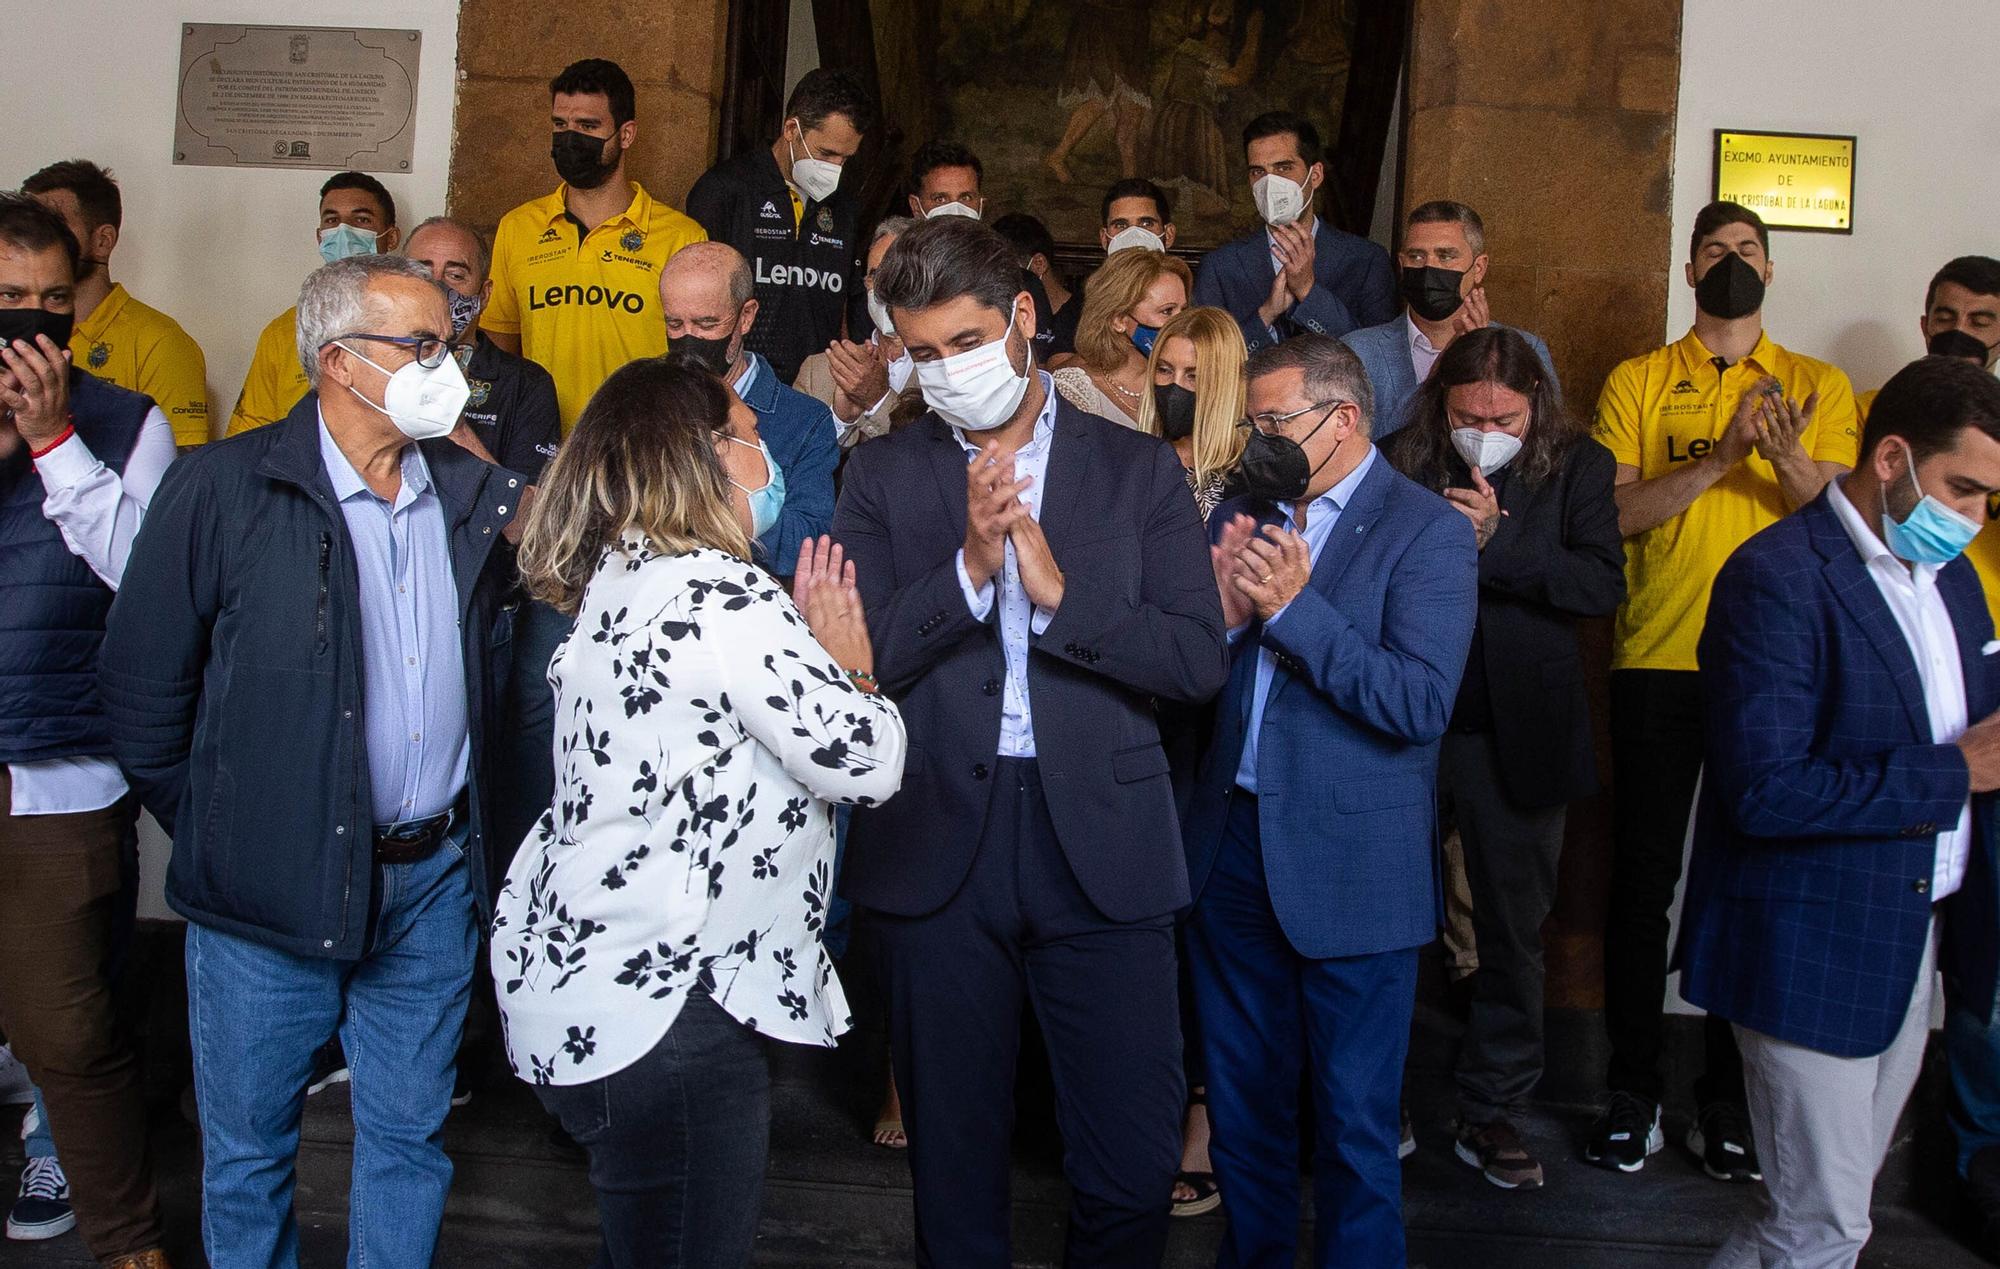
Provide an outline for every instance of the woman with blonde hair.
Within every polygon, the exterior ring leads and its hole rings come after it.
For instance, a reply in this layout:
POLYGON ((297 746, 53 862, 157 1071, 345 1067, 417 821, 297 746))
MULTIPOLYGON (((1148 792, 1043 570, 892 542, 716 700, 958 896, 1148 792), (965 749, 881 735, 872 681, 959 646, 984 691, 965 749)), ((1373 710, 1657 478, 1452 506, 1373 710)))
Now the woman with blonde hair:
POLYGON ((1228 312, 1211 306, 1183 309, 1161 328, 1147 363, 1153 390, 1140 402, 1138 429, 1169 441, 1180 458, 1204 521, 1226 496, 1227 485, 1241 457, 1248 436, 1240 424, 1245 415, 1247 350, 1238 325, 1228 312))
POLYGON ((1136 429, 1142 404, 1152 390, 1147 361, 1161 328, 1186 306, 1193 281, 1187 265, 1172 254, 1150 251, 1114 252, 1089 278, 1075 339, 1076 352, 1052 360, 1054 385, 1063 397, 1080 409, 1136 429))
POLYGON ((626 1267, 748 1265, 768 1152, 769 1092, 765 1038, 830 1047, 849 1022, 847 1003, 820 941, 834 852, 830 801, 873 803, 893 795, 902 779, 906 732, 896 707, 876 692, 870 643, 852 566, 826 537, 803 544, 793 602, 751 559, 750 504, 730 491, 751 483, 755 446, 730 432, 728 389, 700 368, 672 358, 634 361, 606 379, 545 474, 528 515, 519 561, 529 592, 577 619, 549 667, 556 705, 556 795, 513 861, 497 903, 490 954, 511 1065, 588 1154, 603 1234, 599 1263, 626 1267))

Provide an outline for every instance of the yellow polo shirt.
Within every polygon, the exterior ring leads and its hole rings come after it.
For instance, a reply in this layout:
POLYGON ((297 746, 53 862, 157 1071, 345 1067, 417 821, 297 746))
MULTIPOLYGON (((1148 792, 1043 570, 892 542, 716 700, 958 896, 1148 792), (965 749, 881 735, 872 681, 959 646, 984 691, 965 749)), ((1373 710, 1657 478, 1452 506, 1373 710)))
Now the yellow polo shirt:
POLYGON ((659 274, 667 259, 686 245, 706 239, 706 233, 695 220, 653 198, 634 182, 629 206, 586 235, 566 211, 565 187, 513 209, 501 220, 495 235, 491 276, 494 290, 481 322, 489 332, 520 337, 522 353, 548 370, 556 385, 562 430, 566 436, 591 395, 613 371, 635 359, 663 355, 668 343, 659 302, 659 274))
POLYGON ((243 387, 229 422, 227 432, 229 436, 284 419, 310 389, 296 346, 296 307, 277 316, 263 329, 257 341, 243 387))
POLYGON ((170 423, 178 447, 196 446, 210 440, 205 358, 199 346, 173 318, 131 297, 122 284, 116 284, 88 318, 75 325, 69 345, 75 364, 119 386, 151 397, 170 423))
MULTIPOLYGON (((1965 554, 1974 567, 1982 586, 1987 606, 1997 629, 2000 629, 2000 522, 1989 521, 1967 548, 1965 554)), ((1879 389, 1872 389, 1859 395, 1857 399, 1860 421, 1864 426, 1879 389)))
MULTIPOLYGON (((1788 351, 1762 335, 1750 355, 1721 370, 1692 330, 1681 340, 1619 364, 1606 380, 1596 411, 1595 434, 1621 465, 1636 467, 1642 479, 1653 479, 1707 454, 1725 431, 1742 394, 1767 373, 1777 379, 1787 396, 1802 401, 1817 391, 1820 404, 1801 442, 1814 461, 1854 465, 1860 432, 1853 390, 1845 373, 1829 364, 1788 351)), ((1723 563, 1744 541, 1789 512, 1771 464, 1754 451, 1677 516, 1625 542, 1628 595, 1617 616, 1612 668, 1696 671, 1696 645, 1705 620, 1710 588, 1723 563)))

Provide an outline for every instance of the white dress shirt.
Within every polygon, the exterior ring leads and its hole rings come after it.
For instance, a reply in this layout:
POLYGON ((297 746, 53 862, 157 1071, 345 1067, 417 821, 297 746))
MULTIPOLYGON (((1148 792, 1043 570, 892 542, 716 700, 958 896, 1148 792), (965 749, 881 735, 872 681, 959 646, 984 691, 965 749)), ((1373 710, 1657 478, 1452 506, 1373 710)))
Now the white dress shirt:
MULTIPOLYGON (((1936 585, 1937 566, 1919 563, 1907 566, 1891 553, 1875 529, 1846 496, 1839 479, 1830 484, 1829 500, 1892 614, 1915 661, 1923 688, 1933 744, 1953 744, 1968 727, 1968 709, 1959 647, 1949 611, 1936 585)), ((1937 836, 1931 899, 1935 903, 1962 888, 1972 843, 1969 797, 1954 825, 1937 836)))
POLYGON ((1411 360, 1416 382, 1420 384, 1425 382, 1441 352, 1406 313, 1406 326, 1408 331, 1411 360))
MULTIPOLYGON (((1036 755, 1027 672, 1029 635, 1040 636, 1052 621, 1055 612, 1031 604, 1022 583, 1015 549, 1011 537, 1004 545, 1004 568, 998 576, 999 623, 1007 669, 998 756, 1028 759, 1036 755)), ((1032 518, 1039 522, 1057 398, 1050 375, 1038 371, 1046 399, 1030 441, 1013 454, 1015 477, 1030 476, 1034 478, 1022 498, 1032 518)), ((962 549, 957 554, 957 572, 969 612, 983 623, 994 610, 996 579, 989 579, 981 588, 973 588, 962 549)), ((980 434, 952 429, 971 461, 980 453, 980 434)))
MULTIPOLYGON (((110 470, 75 433, 33 463, 46 491, 42 512, 57 527, 69 549, 114 591, 118 587, 143 515, 176 451, 172 430, 161 409, 149 410, 121 475, 110 470)), ((17 816, 86 812, 109 806, 125 794, 128 787, 114 761, 107 757, 77 757, 8 764, 11 783, 10 813, 17 816)))

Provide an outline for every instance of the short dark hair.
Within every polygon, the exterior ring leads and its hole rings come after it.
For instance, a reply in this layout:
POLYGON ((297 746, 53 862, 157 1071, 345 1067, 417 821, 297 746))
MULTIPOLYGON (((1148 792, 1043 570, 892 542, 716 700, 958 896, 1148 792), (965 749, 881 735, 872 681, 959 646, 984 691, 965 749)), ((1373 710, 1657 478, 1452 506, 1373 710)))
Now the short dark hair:
POLYGON ((1243 129, 1242 138, 1246 147, 1253 141, 1280 135, 1290 135, 1295 138, 1301 159, 1308 165, 1322 161, 1323 155, 1322 141, 1317 128, 1304 115, 1288 110, 1273 110, 1253 118, 1243 129))
POLYGON ((23 183, 22 191, 31 195, 60 191, 69 192, 75 199, 86 229, 90 231, 107 224, 122 229, 122 201, 118 186, 108 170, 88 160, 72 159, 49 164, 32 175, 23 183))
POLYGON ((866 134, 876 126, 876 111, 873 101, 858 78, 847 71, 829 68, 818 68, 807 73, 794 88, 785 105, 785 118, 798 118, 802 129, 817 129, 832 115, 844 116, 858 133, 866 134))
POLYGON ((1411 227, 1422 224, 1457 224, 1461 226, 1475 256, 1484 253, 1484 233, 1483 220, 1475 210, 1465 203, 1444 199, 1426 201, 1412 210, 1406 218, 1406 226, 1411 227))
POLYGON ((1967 255, 1955 258, 1942 267, 1932 278, 1927 289, 1924 310, 1927 315, 1935 301, 1936 293, 1940 285, 1947 283, 1955 284, 1977 295, 2000 295, 2000 261, 1991 257, 1967 255))
POLYGON ((939 217, 923 221, 896 237, 874 274, 874 291, 885 306, 919 311, 968 295, 984 305, 1008 314, 1023 289, 1021 270, 1012 245, 991 227, 965 217, 939 217))
POLYGON ((1861 440, 1860 460, 1869 459, 1883 440, 1891 436, 1903 438, 1918 461, 1953 448, 1963 428, 1976 427, 1989 437, 2000 442, 2000 381, 1983 368, 1963 358, 1929 355, 1907 364, 1880 389, 1868 413, 1861 440))
POLYGON ((549 82, 550 95, 581 95, 600 94, 606 97, 610 107, 614 126, 619 126, 636 118, 635 90, 629 76, 617 63, 601 58, 588 58, 569 64, 549 82))
POLYGON ((911 161, 910 182, 912 191, 919 189, 925 176, 937 169, 947 167, 969 167, 975 172, 975 176, 983 182, 983 166, 979 159, 967 146, 954 141, 937 139, 926 142, 915 151, 911 161))
POLYGON ((1053 264, 1055 260, 1056 245, 1051 232, 1041 220, 1029 213, 1015 212, 997 218, 991 225, 992 229, 1013 247, 1020 266, 1025 268, 1034 255, 1041 254, 1053 264))
POLYGON ((326 181, 319 190, 322 201, 332 191, 347 189, 360 190, 369 194, 377 200, 387 225, 396 226, 396 207, 393 197, 385 186, 373 176, 359 171, 347 171, 337 173, 326 181))
POLYGON ((1729 200, 1718 200, 1705 206, 1697 213, 1690 238, 1689 257, 1691 261, 1697 256, 1702 242, 1708 237, 1725 227, 1734 224, 1747 224, 1755 230, 1761 247, 1768 257, 1769 251, 1769 230, 1760 215, 1739 203, 1729 200))
POLYGON ((21 251, 40 252, 59 247, 67 258, 73 276, 80 271, 82 253, 80 244, 62 217, 54 211, 27 194, 0 191, 0 242, 21 251))
POLYGON ((1130 198, 1146 198, 1153 202, 1162 225, 1172 223, 1172 211, 1170 199, 1164 190, 1154 183, 1144 178, 1131 177, 1119 180, 1109 187, 1103 197, 1100 210, 1100 225, 1107 223, 1112 205, 1118 200, 1130 198))
POLYGON ((1245 370, 1245 385, 1266 375, 1294 368, 1302 370, 1305 391, 1317 400, 1338 399, 1354 402, 1360 412, 1363 434, 1372 434, 1374 403, 1372 388, 1360 358, 1340 340, 1320 334, 1304 334, 1264 348, 1249 357, 1245 370))

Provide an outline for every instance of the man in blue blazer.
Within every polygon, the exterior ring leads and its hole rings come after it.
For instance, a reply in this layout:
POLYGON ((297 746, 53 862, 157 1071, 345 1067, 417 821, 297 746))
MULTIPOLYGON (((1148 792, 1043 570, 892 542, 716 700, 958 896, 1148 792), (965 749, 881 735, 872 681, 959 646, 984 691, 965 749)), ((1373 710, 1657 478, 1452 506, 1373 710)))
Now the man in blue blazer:
POLYGON ((1204 257, 1195 282, 1194 303, 1223 308, 1235 317, 1252 354, 1294 335, 1311 333, 1337 337, 1355 329, 1389 321, 1399 308, 1388 252, 1375 242, 1328 226, 1312 209, 1325 174, 1320 139, 1311 121, 1288 111, 1271 111, 1252 120, 1244 129, 1249 179, 1263 229, 1214 249, 1204 257))
POLYGON ((1869 1234, 1871 1186, 1920 1067, 1931 1015, 1934 967, 1942 967, 1953 1006, 1990 1016, 1999 964, 1993 798, 2000 776, 2000 675, 1979 580, 1959 554, 1987 519, 1988 499, 2000 493, 2000 382, 1967 362, 1932 356, 1906 366, 1882 389, 1866 422, 1857 466, 1800 511, 1757 534, 1733 554, 1716 579, 1698 652, 1707 713, 1704 775, 1676 958, 1687 1000, 1734 1024, 1769 1204, 1738 1228, 1711 1264, 1718 1267, 1853 1265, 1869 1234))
POLYGON ((1249 362, 1248 406, 1255 424, 1241 467, 1251 495, 1218 508, 1212 560, 1235 655, 1210 746, 1198 772, 1183 830, 1194 902, 1187 930, 1189 966, 1204 1040, 1214 1164, 1230 1220, 1219 1263, 1232 1269, 1293 1265, 1299 1214, 1297 1097, 1302 1069, 1309 1070, 1317 1135, 1315 1265, 1388 1267, 1404 1263, 1399 1160, 1399 1099, 1420 946, 1435 938, 1441 912, 1433 817, 1437 748, 1453 706, 1476 619, 1478 557, 1471 523, 1448 503, 1396 473, 1369 442, 1371 394, 1358 358, 1333 338, 1306 335, 1261 352, 1249 362))
MULTIPOLYGON (((1483 284, 1489 266, 1481 217, 1469 205, 1449 200, 1433 200, 1420 205, 1408 215, 1398 262, 1397 284, 1406 312, 1379 325, 1367 326, 1341 335, 1342 341, 1358 355, 1366 369, 1375 400, 1374 438, 1379 441, 1404 426, 1408 404, 1442 353, 1459 333, 1502 325, 1491 320, 1483 284)), ((1546 344, 1530 331, 1517 330, 1538 356, 1559 396, 1559 384, 1546 344)))

